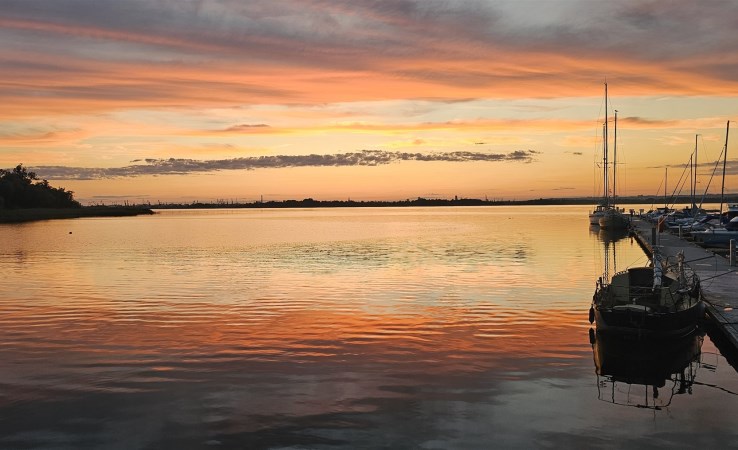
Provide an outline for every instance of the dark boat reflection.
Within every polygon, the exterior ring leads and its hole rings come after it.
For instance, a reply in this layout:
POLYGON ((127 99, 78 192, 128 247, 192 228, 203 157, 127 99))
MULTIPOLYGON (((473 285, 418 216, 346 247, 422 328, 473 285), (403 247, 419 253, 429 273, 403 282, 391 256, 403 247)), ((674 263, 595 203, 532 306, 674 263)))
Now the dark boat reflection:
POLYGON ((605 244, 612 244, 625 238, 630 236, 629 230, 625 229, 607 229, 609 230, 602 229, 598 226, 590 226, 589 230, 591 235, 596 235, 599 241, 605 244))
POLYGON ((651 341, 622 339, 622 337, 605 335, 590 330, 590 339, 593 345, 593 352, 598 384, 598 400, 620 405, 659 410, 670 405, 675 395, 691 394, 697 371, 700 366, 701 354, 704 333, 698 332, 679 339, 651 341))

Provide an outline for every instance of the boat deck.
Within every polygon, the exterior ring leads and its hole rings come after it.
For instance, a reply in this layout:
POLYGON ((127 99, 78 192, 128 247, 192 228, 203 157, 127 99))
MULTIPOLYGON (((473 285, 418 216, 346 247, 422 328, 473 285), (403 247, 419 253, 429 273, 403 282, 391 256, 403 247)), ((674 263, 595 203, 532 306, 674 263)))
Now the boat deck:
MULTIPOLYGON (((715 324, 726 336, 736 349, 738 349, 738 267, 731 267, 727 258, 716 254, 693 243, 685 240, 671 233, 657 233, 656 244, 663 256, 675 257, 680 251, 684 252, 686 262, 700 278, 704 298, 707 305, 707 313, 713 320, 715 324)), ((651 254, 653 250, 652 235, 652 229, 653 225, 649 222, 635 217, 632 222, 636 238, 645 252, 651 254)))

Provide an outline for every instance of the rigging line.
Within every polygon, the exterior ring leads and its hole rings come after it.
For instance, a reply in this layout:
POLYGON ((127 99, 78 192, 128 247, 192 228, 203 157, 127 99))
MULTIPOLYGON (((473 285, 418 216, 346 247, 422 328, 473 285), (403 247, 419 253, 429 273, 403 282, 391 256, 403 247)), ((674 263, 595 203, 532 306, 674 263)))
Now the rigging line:
MULTIPOLYGON (((658 197, 660 191, 663 184, 665 180, 664 181, 663 177, 658 188, 656 192, 656 196, 655 196, 651 199, 658 197)), ((654 206, 653 200, 651 204, 651 208, 653 211, 653 204, 654 206)))
POLYGON ((670 203, 672 206, 676 203, 675 199, 676 195, 681 195, 681 193, 683 186, 686 182, 686 171, 689 164, 690 163, 685 163, 683 171, 678 181, 677 182, 670 199, 670 203), (677 187, 679 187, 679 193, 677 194, 677 187), (681 187, 679 186, 680 184, 681 182, 681 187))
POLYGON ((717 303, 709 300, 703 297, 703 302, 715 308, 715 309, 714 313, 717 314, 727 322, 728 322, 728 320, 721 312, 719 308, 723 308, 723 310, 727 309, 728 308, 732 309, 733 307, 730 305, 717 303))
MULTIPOLYGON (((599 139, 599 126, 602 122, 598 119, 594 134, 595 134, 593 142, 594 142, 595 149, 593 153, 593 197, 597 197, 597 196, 600 191, 601 185, 599 184, 601 180, 600 172, 599 167, 600 167, 598 162, 600 158, 599 149, 600 144, 599 139)), ((600 105, 600 114, 602 110, 602 102, 600 105)))
POLYGON ((671 204, 672 208, 674 207, 677 201, 678 197, 679 196, 680 196, 683 189, 686 183, 687 179, 686 177, 681 180, 681 184, 679 187, 679 192, 672 196, 671 200, 672 200, 671 204))
MULTIPOLYGON (((716 257, 714 260, 714 272, 712 273, 717 273, 718 271, 718 261, 716 257)), ((704 279, 700 279, 700 283, 705 282, 703 281, 711 280, 717 277, 718 276, 714 276, 709 278, 702 280, 704 279)), ((712 284, 712 282, 711 282, 707 285, 708 289, 712 284)))
POLYGON ((716 275, 708 278, 703 279, 700 281, 706 281, 711 280, 716 278, 721 277, 725 275, 736 273, 738 273, 738 269, 736 269, 734 270, 728 271, 721 274, 716 275))
POLYGON ((703 194, 702 198, 700 202, 700 207, 701 209, 705 199, 705 198, 709 190, 709 188, 713 179, 720 162, 721 157, 722 159, 723 151, 725 150, 721 150, 719 157, 716 159, 715 166, 714 166, 712 174, 709 180, 706 188, 703 194))
POLYGON ((715 258, 716 256, 714 253, 713 255, 695 259, 684 261, 684 263, 689 263, 704 260, 712 258, 715 258))
POLYGON ((645 255, 641 257, 640 257, 634 261, 630 264, 626 266, 625 270, 627 270, 634 266, 636 263, 640 264, 641 261, 645 259, 647 262, 648 260, 648 259, 645 255))

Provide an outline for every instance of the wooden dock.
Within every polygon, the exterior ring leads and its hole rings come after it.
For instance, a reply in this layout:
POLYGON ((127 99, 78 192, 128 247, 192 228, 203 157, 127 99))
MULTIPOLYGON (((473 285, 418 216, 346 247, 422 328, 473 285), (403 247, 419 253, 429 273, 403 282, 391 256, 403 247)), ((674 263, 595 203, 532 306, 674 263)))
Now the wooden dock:
POLYGON ((643 249, 650 256, 655 245, 662 255, 668 257, 675 257, 680 252, 684 252, 685 261, 700 278, 703 297, 707 305, 707 313, 719 330, 723 332, 728 340, 738 350, 738 267, 731 267, 727 258, 716 254, 678 236, 668 232, 656 233, 656 243, 652 242, 653 238, 653 225, 649 222, 635 217, 632 222, 636 238, 643 249))

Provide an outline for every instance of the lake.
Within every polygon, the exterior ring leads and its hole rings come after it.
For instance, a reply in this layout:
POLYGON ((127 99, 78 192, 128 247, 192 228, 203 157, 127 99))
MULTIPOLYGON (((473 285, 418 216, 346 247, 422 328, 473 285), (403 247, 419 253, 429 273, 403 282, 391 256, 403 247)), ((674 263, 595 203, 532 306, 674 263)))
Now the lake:
POLYGON ((252 210, 164 210, 153 216, 48 221, 0 226, 0 448, 151 448, 426 448, 738 448, 738 375, 707 334, 644 355, 631 348, 590 342, 588 312, 597 277, 619 270, 648 263, 639 246, 627 236, 616 240, 588 227, 587 206, 521 207, 488 207, 252 210), (630 377, 626 382, 611 374, 622 369, 630 377))

